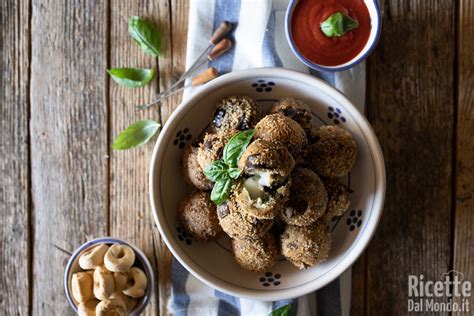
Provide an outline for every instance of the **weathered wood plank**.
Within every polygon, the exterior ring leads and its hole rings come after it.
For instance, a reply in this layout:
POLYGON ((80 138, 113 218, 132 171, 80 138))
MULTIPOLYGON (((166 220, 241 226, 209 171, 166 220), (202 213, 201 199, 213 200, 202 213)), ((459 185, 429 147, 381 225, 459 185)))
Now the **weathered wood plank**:
POLYGON ((0 6, 0 59, 0 134, 0 168, 1 172, 0 183, 0 266, 3 270, 0 274, 0 315, 26 315, 29 310, 29 288, 30 284, 29 265, 29 187, 28 114, 28 97, 29 89, 28 85, 29 67, 29 1, 21 1, 9 2, 1 1, 0 6))
MULTIPOLYGON (((473 231, 474 225, 474 131, 474 42, 473 38, 474 30, 474 2, 469 0, 461 0, 459 4, 457 59, 458 63, 457 97, 457 126, 456 149, 456 183, 454 255, 453 269, 464 274, 466 280, 474 281, 474 235, 473 231)), ((455 298, 459 303, 462 298, 455 298)))
POLYGON ((107 152, 107 116, 105 71, 107 59, 107 3, 94 1, 73 1, 61 2, 49 0, 34 0, 32 4, 31 39, 31 118, 30 122, 31 140, 31 158, 34 246, 32 315, 67 315, 73 312, 64 296, 63 275, 68 256, 55 249, 53 245, 72 251, 86 240, 107 234, 107 171, 108 167, 107 152))
MULTIPOLYGON (((128 34, 128 21, 131 16, 136 15, 144 17, 158 25, 158 3, 151 1, 135 0, 133 1, 112 1, 110 11, 110 67, 139 67, 155 69, 155 77, 151 83, 144 87, 133 89, 120 86, 110 79, 109 93, 110 109, 111 135, 114 137, 131 123, 141 119, 153 119, 160 122, 159 112, 155 109, 137 112, 134 106, 151 101, 158 91, 158 78, 157 59, 144 53, 128 34)), ((138 149, 125 151, 110 151, 110 234, 115 237, 123 238, 133 243, 143 250, 154 266, 156 274, 158 266, 153 245, 153 231, 155 227, 149 205, 148 190, 148 177, 149 161, 153 147, 151 143, 138 149)), ((153 299, 151 305, 147 310, 146 315, 158 315, 158 299, 153 299)), ((169 27, 165 25, 165 30, 169 27)))
POLYGON ((365 307, 366 291, 366 256, 364 252, 361 256, 352 267, 352 283, 351 298, 350 315, 355 316, 364 315, 366 306, 365 307))
MULTIPOLYGON (((165 49, 163 58, 159 60, 160 75, 159 86, 161 91, 167 88, 184 72, 185 66, 185 61, 188 23, 188 0, 172 0, 168 1, 159 1, 159 19, 160 29, 163 30, 163 37, 165 49)), ((155 249, 159 262, 158 266, 159 280, 159 295, 160 315, 170 315, 167 308, 170 295, 170 291, 172 255, 158 233, 155 229, 155 249)), ((182 95, 181 93, 169 99, 159 108, 160 112, 163 125, 180 102, 182 95)))
POLYGON ((381 306, 385 315, 403 315, 407 313, 407 279, 410 274, 424 274, 426 279, 437 280, 442 273, 450 269, 452 252, 451 237, 452 177, 453 97, 452 52, 450 44, 454 38, 452 26, 455 15, 454 2, 448 0, 424 1, 398 0, 394 1, 384 1, 383 34, 376 50, 369 60, 367 113, 383 148, 387 173, 387 194, 384 213, 376 235, 366 254, 368 268, 367 283, 367 315, 380 315, 381 306))
MULTIPOLYGON (((164 73, 167 74, 160 81, 160 89, 166 88, 176 80, 185 70, 188 23, 189 0, 170 0, 170 6, 168 7, 166 3, 161 3, 162 9, 161 13, 165 14, 167 8, 171 17, 171 33, 167 34, 169 37, 165 39, 165 40, 170 50, 166 53, 171 54, 160 60, 160 68, 165 69, 164 73)), ((182 94, 181 93, 169 99, 162 107, 161 110, 163 122, 165 122, 181 101, 182 94)), ((159 20, 163 21, 164 16, 159 20)))

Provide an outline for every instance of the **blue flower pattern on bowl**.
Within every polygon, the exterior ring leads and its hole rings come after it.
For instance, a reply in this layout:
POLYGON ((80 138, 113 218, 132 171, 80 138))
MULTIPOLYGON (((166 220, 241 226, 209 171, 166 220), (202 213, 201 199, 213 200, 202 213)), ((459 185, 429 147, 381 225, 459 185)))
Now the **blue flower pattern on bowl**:
POLYGON ((259 280, 262 284, 262 286, 267 287, 268 287, 271 285, 275 286, 279 286, 281 283, 281 275, 280 273, 276 273, 274 274, 271 272, 265 272, 264 276, 260 277, 259 280))
POLYGON ((349 214, 349 216, 346 221, 346 223, 348 226, 350 231, 354 231, 355 229, 360 227, 362 223, 362 214, 363 214, 362 210, 358 209, 360 210, 351 210, 349 214))
POLYGON ((192 139, 192 135, 189 128, 184 128, 183 130, 179 130, 176 134, 176 136, 173 143, 174 145, 179 147, 180 149, 184 149, 186 143, 192 139))
POLYGON ((328 112, 327 114, 328 118, 332 120, 334 124, 338 125, 338 124, 347 122, 346 121, 346 118, 343 116, 342 111, 342 110, 336 107, 330 106, 328 106, 328 112))
POLYGON ((271 92, 273 87, 275 86, 275 82, 271 81, 266 82, 268 81, 261 79, 260 79, 250 85, 254 88, 255 88, 256 92, 262 93, 265 92, 271 92))

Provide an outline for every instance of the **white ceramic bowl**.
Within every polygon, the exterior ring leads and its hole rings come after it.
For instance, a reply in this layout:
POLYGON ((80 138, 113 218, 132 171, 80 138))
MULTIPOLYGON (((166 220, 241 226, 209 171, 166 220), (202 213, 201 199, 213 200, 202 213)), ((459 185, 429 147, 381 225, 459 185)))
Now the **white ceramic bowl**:
POLYGON ((346 70, 356 65, 368 57, 375 47, 379 38, 381 30, 381 16, 379 6, 376 0, 363 0, 368 9, 371 22, 371 28, 369 37, 365 46, 354 58, 342 64, 331 66, 318 64, 304 57, 302 53, 300 53, 293 40, 291 29, 291 21, 295 7, 298 5, 299 0, 291 0, 287 9, 285 21, 285 30, 287 39, 291 49, 296 56, 307 66, 316 70, 333 72, 346 70))
POLYGON ((332 281, 352 265, 368 244, 375 231, 381 215, 385 191, 385 172, 383 159, 380 147, 376 137, 366 118, 339 92, 321 80, 308 75, 280 68, 261 68, 234 72, 220 77, 207 84, 177 108, 164 127, 155 146, 151 161, 150 184, 150 194, 152 209, 155 221, 166 244, 181 264, 200 280, 217 289, 235 296, 264 300, 276 300, 300 296, 320 288, 332 281), (327 261, 315 267, 305 270, 299 270, 290 263, 282 259, 267 273, 253 273, 245 271, 233 260, 228 237, 224 237, 215 242, 204 243, 194 241, 179 225, 176 214, 178 205, 189 190, 183 179, 181 168, 182 155, 185 144, 194 140, 200 135, 212 118, 216 102, 229 95, 244 95, 253 97, 265 112, 277 100, 284 97, 294 97, 305 101, 312 109, 314 123, 318 125, 337 124, 351 132, 358 146, 359 153, 353 169, 349 176, 342 179, 351 189, 351 209, 343 218, 333 224, 333 246, 327 261))
POLYGON ((71 284, 72 276, 75 272, 83 271, 78 264, 80 255, 85 251, 98 244, 102 244, 103 243, 111 245, 116 243, 126 245, 130 247, 134 250, 136 257, 134 266, 141 268, 145 272, 148 281, 146 293, 144 297, 140 298, 136 306, 130 313, 130 315, 140 315, 149 303, 153 292, 154 284, 154 276, 152 267, 147 257, 143 254, 139 248, 125 241, 110 237, 103 237, 88 241, 79 247, 71 256, 66 267, 64 279, 64 284, 67 298, 71 306, 77 314, 78 310, 77 303, 72 294, 71 284))

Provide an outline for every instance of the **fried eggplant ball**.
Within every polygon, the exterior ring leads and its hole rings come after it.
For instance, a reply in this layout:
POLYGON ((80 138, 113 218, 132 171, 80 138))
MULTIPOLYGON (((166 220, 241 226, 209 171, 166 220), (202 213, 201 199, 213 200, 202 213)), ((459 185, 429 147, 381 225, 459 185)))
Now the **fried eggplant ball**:
POLYGON ((217 105, 212 123, 215 130, 220 132, 225 131, 241 131, 253 128, 259 119, 259 107, 252 98, 243 96, 231 96, 221 100, 217 105))
POLYGON ((297 162, 304 152, 307 144, 307 139, 303 128, 295 121, 281 114, 277 113, 266 116, 258 122, 255 128, 256 132, 254 137, 272 142, 279 142, 286 147, 297 162))
POLYGON ((327 225, 321 222, 317 222, 309 226, 298 226, 288 225, 286 229, 280 238, 281 248, 282 255, 299 269, 305 269, 315 265, 327 259, 332 244, 331 236, 327 225))
POLYGON ((273 224, 273 220, 263 219, 258 219, 247 214, 241 211, 235 200, 229 199, 223 204, 217 206, 217 213, 221 227, 231 238, 240 239, 256 239, 261 237, 267 233, 271 228, 273 224))
POLYGON ((303 168, 296 168, 292 174, 292 184, 289 197, 284 206, 280 211, 280 216, 283 221, 291 225, 302 226, 306 226, 310 225, 323 216, 326 210, 328 199, 327 193, 324 185, 320 178, 314 172, 309 169, 303 168))
POLYGON ((334 219, 343 216, 350 206, 349 193, 347 188, 335 178, 331 178, 323 180, 328 194, 328 202, 327 206, 326 211, 322 218, 322 221, 328 224, 334 219))
POLYGON ((210 193, 203 191, 197 191, 188 195, 180 204, 178 210, 178 217, 180 222, 186 230, 195 236, 197 240, 205 241, 215 239, 221 234, 222 230, 221 226, 220 226, 216 211, 216 206, 210 199, 210 193))
POLYGON ((283 182, 287 179, 294 167, 295 161, 285 146, 281 143, 268 141, 260 139, 255 139, 246 149, 238 161, 238 166, 246 175, 258 175, 265 178, 266 186, 271 186, 274 184, 279 184, 283 182))
POLYGON ((290 118, 297 122, 303 129, 307 134, 311 132, 312 126, 311 119, 312 121, 312 115, 309 106, 302 102, 296 99, 292 98, 286 98, 281 100, 274 104, 269 113, 274 114, 278 113, 290 118))
POLYGON ((203 170, 212 162, 221 158, 224 147, 229 140, 234 134, 236 132, 227 131, 225 132, 223 131, 218 133, 206 133, 201 144, 200 145, 197 158, 199 165, 203 170))
POLYGON ((235 188, 234 192, 235 198, 241 210, 251 216, 260 219, 272 219, 278 214, 278 210, 285 201, 289 192, 290 183, 289 176, 293 168, 295 163, 289 151, 280 143, 266 141, 261 139, 257 139, 249 145, 245 151, 239 159, 238 166, 243 172, 242 178, 235 188))
POLYGON ((211 190, 213 186, 212 182, 206 178, 198 162, 198 155, 199 147, 191 144, 186 147, 183 155, 183 159, 182 163, 184 177, 187 183, 201 190, 211 190))
POLYGON ((318 129, 316 136, 318 141, 308 147, 307 155, 305 161, 308 167, 313 170, 321 176, 326 177, 340 177, 346 175, 351 169, 355 161, 357 153, 357 149, 356 144, 350 133, 342 128, 334 126, 323 126, 318 129))
POLYGON ((253 272, 262 272, 271 268, 275 263, 278 253, 277 244, 275 238, 272 234, 266 234, 263 238, 257 239, 248 239, 244 240, 234 239, 232 241, 232 246, 235 258, 239 265, 243 267, 246 270, 253 272))

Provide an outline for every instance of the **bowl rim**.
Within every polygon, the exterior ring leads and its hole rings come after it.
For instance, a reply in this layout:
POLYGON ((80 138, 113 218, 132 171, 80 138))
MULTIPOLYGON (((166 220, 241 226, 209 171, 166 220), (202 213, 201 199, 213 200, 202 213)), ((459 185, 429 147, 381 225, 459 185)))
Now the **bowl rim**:
POLYGON ((239 297, 267 301, 272 301, 297 297, 314 291, 328 284, 338 277, 351 266, 363 252, 368 245, 374 234, 381 217, 384 201, 386 184, 385 167, 381 148, 374 132, 368 121, 344 95, 321 79, 292 70, 281 68, 273 67, 271 68, 256 68, 237 71, 220 76, 207 84, 177 107, 164 126, 155 145, 150 162, 149 185, 149 194, 152 212, 155 222, 164 241, 176 259, 193 275, 198 279, 209 286, 225 293, 239 297), (318 279, 292 288, 269 291, 243 288, 226 282, 217 278, 195 264, 182 258, 188 256, 181 248, 177 241, 168 237, 173 234, 170 228, 165 224, 166 220, 163 212, 159 211, 155 201, 155 177, 162 160, 167 140, 164 136, 173 131, 174 126, 185 109, 192 107, 194 100, 204 97, 210 91, 235 80, 241 80, 247 76, 257 76, 265 77, 281 77, 311 82, 313 86, 317 86, 346 108, 361 125, 361 130, 367 140, 369 150, 373 156, 376 176, 374 205, 372 215, 367 222, 366 233, 358 237, 357 243, 353 244, 350 252, 327 273, 318 279))
MULTIPOLYGON (((347 62, 340 65, 328 66, 316 63, 308 59, 300 53, 295 44, 292 37, 291 30, 291 24, 290 22, 295 8, 299 0, 291 0, 287 8, 285 16, 285 32, 287 41, 292 51, 297 57, 297 58, 307 66, 315 70, 321 71, 334 72, 343 71, 351 68, 355 66, 363 61, 371 54, 378 42, 380 35, 382 26, 382 22, 380 10, 379 5, 377 0, 367 0, 374 4, 376 15, 371 17, 372 20, 374 17, 377 22, 375 30, 376 33, 372 43, 370 45, 369 49, 363 54, 355 57, 347 62)), ((373 32, 373 28, 371 28, 371 32, 373 32)))
POLYGON ((145 254, 135 245, 123 240, 112 237, 100 237, 91 240, 84 243, 73 252, 67 263, 64 275, 64 285, 67 298, 71 306, 76 313, 78 313, 78 309, 75 303, 69 288, 69 281, 72 276, 71 269, 78 256, 85 250, 95 245, 103 243, 108 244, 114 244, 116 243, 126 245, 133 249, 138 259, 142 264, 148 279, 147 290, 143 300, 128 315, 140 315, 148 305, 151 299, 155 287, 154 282, 154 275, 152 266, 145 254))

